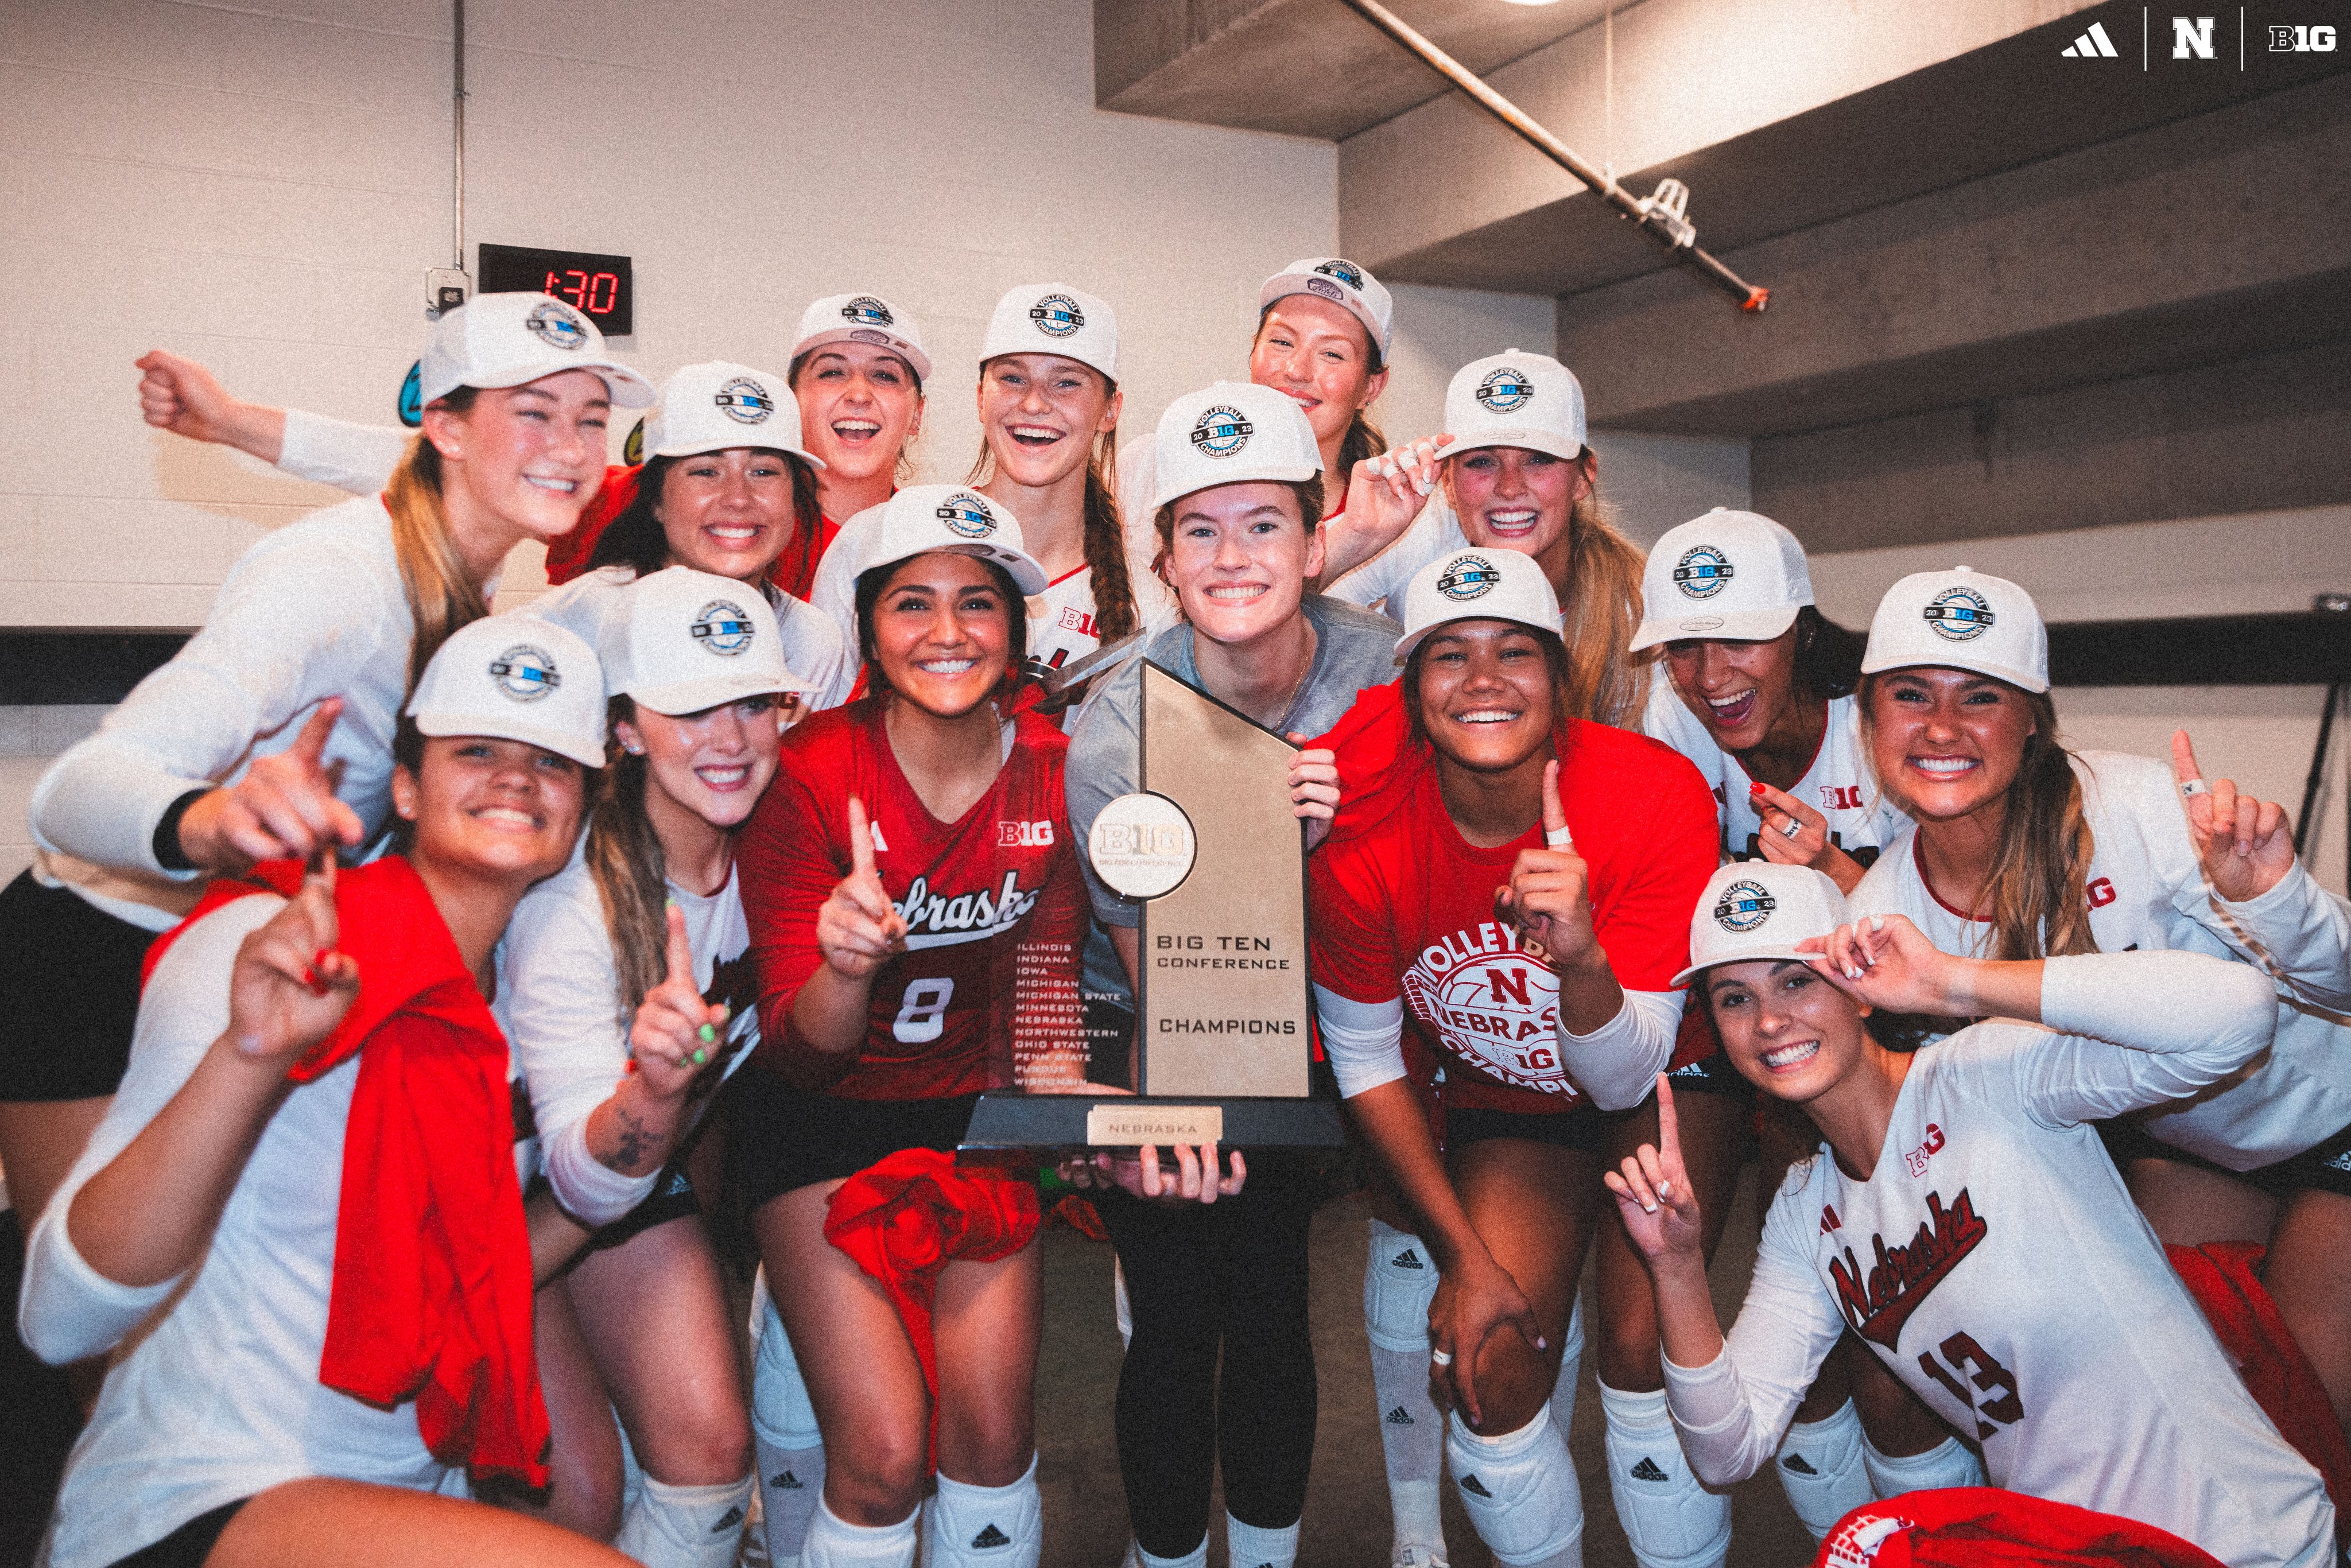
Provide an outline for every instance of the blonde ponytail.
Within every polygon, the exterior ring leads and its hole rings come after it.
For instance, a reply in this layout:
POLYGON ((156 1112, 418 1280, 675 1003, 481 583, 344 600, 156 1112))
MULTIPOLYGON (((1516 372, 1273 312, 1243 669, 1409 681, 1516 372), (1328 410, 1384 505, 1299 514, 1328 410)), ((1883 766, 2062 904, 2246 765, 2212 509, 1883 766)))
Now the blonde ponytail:
POLYGON ((1647 695, 1647 680, 1656 654, 1630 654, 1626 650, 1642 617, 1641 587, 1646 555, 1616 528, 1612 509, 1600 498, 1596 481, 1573 507, 1569 523, 1570 556, 1561 598, 1566 666, 1565 693, 1570 715, 1620 727, 1636 727, 1647 695))
MULTIPOLYGON (((667 935, 665 856, 644 806, 650 768, 645 757, 625 751, 613 742, 613 759, 601 774, 583 857, 601 898, 612 946, 616 977, 615 1006, 624 1031, 645 995, 665 977, 667 935)), ((610 710, 612 723, 633 717, 633 705, 627 696, 613 697, 610 710)))
MULTIPOLYGON (((414 626, 406 685, 412 695, 433 656, 454 632, 490 612, 486 599, 465 572, 449 528, 443 498, 442 465, 438 450, 420 432, 389 481, 381 499, 390 517, 395 554, 414 626)), ((473 402, 473 388, 460 388, 443 401, 454 411, 462 412, 473 402)))

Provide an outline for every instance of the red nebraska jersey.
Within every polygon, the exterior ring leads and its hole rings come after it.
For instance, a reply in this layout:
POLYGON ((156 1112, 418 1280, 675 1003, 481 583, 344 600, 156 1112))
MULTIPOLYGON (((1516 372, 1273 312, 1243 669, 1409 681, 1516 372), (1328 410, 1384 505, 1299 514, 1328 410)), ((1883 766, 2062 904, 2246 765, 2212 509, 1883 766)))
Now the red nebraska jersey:
POLYGON ((847 1073, 826 1092, 866 1101, 946 1098, 1008 1082, 1017 955, 1061 968, 1074 988, 1084 927, 1083 890, 1069 839, 1063 782, 1064 736, 1033 711, 1018 715, 1011 753, 987 792, 955 823, 932 818, 899 767, 883 727, 883 700, 870 699, 815 715, 785 735, 778 774, 743 831, 737 862, 758 985, 764 1053, 813 1053, 789 1020, 798 990, 823 962, 816 938, 816 913, 852 866, 847 804, 852 795, 863 802, 875 829, 876 871, 909 929, 906 950, 874 975, 866 1039, 847 1073))
MULTIPOLYGON (((1514 932, 1497 919, 1493 900, 1522 850, 1544 846, 1541 823, 1510 844, 1486 850, 1468 843, 1447 815, 1426 745, 1405 738, 1395 687, 1374 689, 1325 743, 1338 748, 1343 796, 1358 781, 1352 758, 1364 758, 1369 788, 1310 863, 1313 981, 1351 999, 1377 1004, 1403 995, 1412 1037, 1444 1062, 1447 1105, 1536 1113, 1567 1111, 1580 1100, 1556 1053, 1558 979, 1547 965, 1520 953, 1514 932), (1381 764, 1378 752, 1393 745, 1395 763, 1381 764)), ((1614 728, 1572 719, 1560 736, 1562 803, 1576 850, 1586 861, 1596 935, 1625 989, 1665 992, 1687 960, 1689 917, 1718 861, 1715 803, 1694 767, 1662 744, 1614 728)), ((1712 1053, 1712 1037, 1685 1029, 1674 1065, 1712 1053)))

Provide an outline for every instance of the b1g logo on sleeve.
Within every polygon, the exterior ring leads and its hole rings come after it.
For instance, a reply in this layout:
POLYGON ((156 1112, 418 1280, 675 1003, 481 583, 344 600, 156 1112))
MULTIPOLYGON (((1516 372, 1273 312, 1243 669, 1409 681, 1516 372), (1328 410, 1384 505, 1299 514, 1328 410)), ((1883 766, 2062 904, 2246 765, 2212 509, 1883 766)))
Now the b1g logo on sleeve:
POLYGON ((1227 405, 1216 405, 1206 410, 1197 419, 1190 434, 1191 443, 1205 455, 1220 458, 1234 455, 1245 447, 1254 432, 1254 427, 1238 410, 1227 405))
POLYGON ((1739 934, 1750 932, 1763 925, 1776 907, 1776 901, 1765 888, 1752 881, 1741 880, 1726 887, 1712 911, 1713 919, 1725 930, 1739 934))
POLYGON ((1530 378, 1517 369, 1506 366, 1496 369, 1483 379, 1474 393, 1475 400, 1489 413, 1500 413, 1517 411, 1531 401, 1533 391, 1530 378))
POLYGON ((1551 1094, 1573 1095, 1556 1050, 1558 982, 1551 968, 1520 951, 1513 933, 1489 921, 1452 934, 1426 947, 1402 978, 1406 1003, 1434 1030, 1447 1051, 1500 1082, 1551 1094))
POLYGON ((1922 617, 1933 632, 1949 641, 1961 642, 1972 641, 1995 623, 1995 617, 1983 595, 1960 585, 1943 590, 1923 609, 1922 617))
POLYGON ((770 395, 760 382, 749 377, 737 377, 726 382, 714 396, 715 404, 733 421, 748 425, 762 423, 772 414, 775 405, 770 395))
POLYGON ((1701 600, 1714 596, 1735 577, 1735 570, 1726 553, 1712 545, 1698 545, 1685 552, 1673 569, 1672 579, 1676 588, 1687 597, 1701 600))
POLYGON ((842 306, 840 313, 844 319, 860 326, 886 328, 894 324, 892 311, 883 302, 872 297, 860 297, 851 299, 842 306))
POLYGON ((560 686, 560 675, 552 659, 545 651, 530 644, 517 644, 504 652, 489 664, 489 673, 504 695, 519 702, 538 701, 560 686))
POLYGON ((1029 311, 1029 317, 1040 331, 1053 338, 1068 338, 1084 327, 1085 318, 1076 302, 1065 295, 1054 294, 1040 298, 1029 311))
POLYGON ((1455 601, 1468 601, 1484 596, 1500 581, 1501 573, 1493 561, 1479 555, 1463 555, 1449 562, 1436 582, 1439 592, 1455 601))
POLYGON ((980 539, 992 536, 997 530, 997 523, 987 504, 971 492, 958 491, 946 499, 934 512, 951 532, 967 538, 980 539))
POLYGON ((752 645, 756 629, 744 609, 731 601, 721 600, 706 603, 698 612, 690 628, 690 635, 698 645, 714 653, 727 656, 738 655, 752 645))
POLYGON ((553 300, 547 300, 534 308, 523 323, 528 331, 551 346, 569 351, 575 351, 584 347, 588 340, 587 324, 566 307, 553 300))

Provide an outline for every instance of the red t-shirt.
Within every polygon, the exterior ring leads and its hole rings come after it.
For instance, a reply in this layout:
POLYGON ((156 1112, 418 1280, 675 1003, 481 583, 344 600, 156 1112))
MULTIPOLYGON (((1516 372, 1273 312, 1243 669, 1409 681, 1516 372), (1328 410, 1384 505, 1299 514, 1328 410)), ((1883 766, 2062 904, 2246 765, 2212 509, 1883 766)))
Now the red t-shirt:
POLYGON ((827 1062, 790 1023, 796 993, 823 962, 816 939, 816 913, 851 867, 847 800, 862 800, 876 829, 876 868, 893 904, 909 923, 908 950, 883 967, 873 978, 867 1038, 846 1072, 826 1092, 865 1101, 945 1098, 1008 1082, 1016 992, 1025 988, 1074 997, 1084 925, 1084 894, 1070 839, 1062 774, 1067 741, 1056 725, 1029 711, 1016 716, 1013 749, 988 791, 954 824, 932 818, 901 769, 883 728, 883 700, 870 699, 815 715, 786 734, 778 775, 744 829, 737 853, 762 1028, 761 1054, 827 1062))
MULTIPOLYGON (((1407 1033, 1445 1066, 1447 1105, 1536 1113, 1567 1111, 1580 1101, 1555 1052, 1558 983, 1549 967, 1520 953, 1514 932, 1497 919, 1493 902, 1521 850, 1543 846, 1541 823, 1510 844, 1486 850, 1468 843, 1447 813, 1427 747, 1406 737, 1396 687, 1370 691, 1324 744, 1337 749, 1343 793, 1360 779, 1365 791, 1310 863, 1314 982, 1354 1001, 1405 1000, 1407 1033)), ((1571 719, 1558 737, 1562 802, 1575 847, 1587 863, 1595 932, 1621 987, 1663 992, 1687 960, 1688 920, 1719 859, 1714 802, 1696 768, 1663 744, 1612 727, 1571 719)), ((1674 1062, 1711 1053, 1712 1040, 1684 1030, 1674 1062)))
MULTIPOLYGON (((559 586, 586 573, 597 542, 606 529, 636 498, 642 465, 611 465, 607 470, 602 487, 585 509, 576 528, 549 543, 545 569, 550 585, 559 586)), ((839 525, 828 517, 821 517, 813 541, 804 537, 791 541, 771 567, 768 576, 777 587, 799 599, 808 599, 818 565, 839 531, 839 525)))

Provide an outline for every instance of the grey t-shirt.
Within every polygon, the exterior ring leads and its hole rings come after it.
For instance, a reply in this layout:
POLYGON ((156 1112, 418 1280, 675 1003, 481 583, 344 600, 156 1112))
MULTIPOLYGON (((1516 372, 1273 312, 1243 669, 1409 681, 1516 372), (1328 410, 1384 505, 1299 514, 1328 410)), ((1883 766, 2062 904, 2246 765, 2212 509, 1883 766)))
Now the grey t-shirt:
MULTIPOLYGON (((1098 925, 1137 926, 1143 904, 1117 894, 1096 877, 1083 852, 1094 819, 1110 800, 1138 789, 1141 664, 1147 658, 1203 690, 1195 654, 1195 630, 1187 622, 1158 632, 1098 685, 1082 706, 1071 734, 1064 769, 1070 821, 1098 925)), ((1276 731, 1320 736, 1334 726, 1364 690, 1396 679, 1393 651, 1399 633, 1395 622, 1327 597, 1309 594, 1301 606, 1318 635, 1312 664, 1276 731)), ((1085 975, 1086 990, 1134 1006, 1128 977, 1106 937, 1097 930, 1087 944, 1085 975)))

